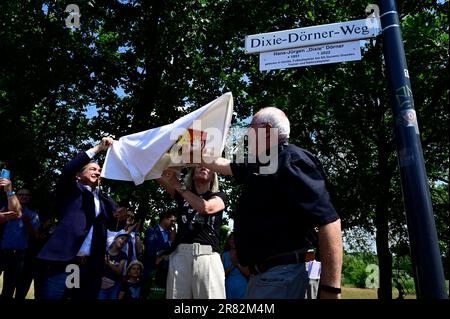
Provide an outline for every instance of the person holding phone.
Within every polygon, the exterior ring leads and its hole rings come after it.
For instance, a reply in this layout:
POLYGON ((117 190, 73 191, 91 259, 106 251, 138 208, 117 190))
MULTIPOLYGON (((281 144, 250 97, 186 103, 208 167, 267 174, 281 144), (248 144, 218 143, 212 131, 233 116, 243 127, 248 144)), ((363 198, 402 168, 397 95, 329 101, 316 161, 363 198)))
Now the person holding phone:
POLYGON ((6 195, 7 201, 0 199, 0 224, 5 223, 11 220, 19 219, 22 215, 22 208, 17 196, 13 189, 12 183, 10 179, 10 173, 7 169, 2 169, 0 179, 0 186, 4 191, 6 195))
POLYGON ((26 188, 22 188, 17 191, 17 196, 22 207, 22 217, 18 219, 8 221, 4 226, 3 234, 0 234, 0 246, 2 254, 2 265, 4 269, 2 293, 2 299, 8 300, 13 298, 18 299, 25 299, 29 287, 31 283, 32 277, 30 273, 30 266, 32 262, 32 258, 29 251, 30 235, 36 232, 39 227, 39 219, 36 211, 32 210, 29 206, 31 195, 31 191, 26 188))

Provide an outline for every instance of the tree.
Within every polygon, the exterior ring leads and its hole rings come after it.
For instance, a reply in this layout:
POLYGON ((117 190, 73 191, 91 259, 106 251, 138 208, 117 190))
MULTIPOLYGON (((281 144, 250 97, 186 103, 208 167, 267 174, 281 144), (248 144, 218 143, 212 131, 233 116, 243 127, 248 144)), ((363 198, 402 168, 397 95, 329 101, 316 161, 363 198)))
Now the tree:
MULTIPOLYGON (((375 235, 380 269, 380 298, 391 298, 392 252, 407 254, 407 239, 392 125, 392 112, 388 98, 381 38, 368 41, 361 61, 265 72, 258 71, 258 56, 244 54, 243 41, 246 35, 364 18, 367 3, 362 1, 300 1, 287 0, 280 2, 231 0, 199 1, 96 0, 80 2, 81 28, 72 30, 64 26, 65 4, 59 1, 5 1, 0 4, 0 49, 4 56, 0 63, 0 119, 4 133, 0 135, 1 145, 7 146, 0 158, 11 169, 16 182, 33 185, 43 206, 47 212, 55 181, 62 166, 76 151, 85 149, 103 135, 121 136, 169 123, 228 91, 233 92, 237 124, 263 106, 276 105, 287 113, 291 122, 291 141, 318 154, 328 174, 333 202, 342 218, 344 228, 359 227, 375 235)), ((415 101, 426 165, 429 176, 441 248, 447 251, 443 258, 448 261, 448 197, 448 108, 448 29, 447 2, 425 1, 399 1, 403 35, 415 101)), ((130 183, 103 181, 117 200, 138 203, 140 217, 153 221, 161 210, 170 208, 170 200, 152 180, 136 187, 130 183)), ((226 178, 223 183, 231 199, 230 217, 240 189, 226 178)))

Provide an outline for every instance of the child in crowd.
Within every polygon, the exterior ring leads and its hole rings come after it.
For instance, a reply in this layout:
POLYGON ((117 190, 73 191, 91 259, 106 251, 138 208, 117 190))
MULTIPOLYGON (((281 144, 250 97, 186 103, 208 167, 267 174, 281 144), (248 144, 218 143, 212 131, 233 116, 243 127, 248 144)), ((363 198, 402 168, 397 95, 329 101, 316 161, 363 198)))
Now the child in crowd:
POLYGON ((125 232, 120 232, 116 234, 113 242, 110 247, 106 252, 104 273, 102 279, 102 284, 98 299, 117 299, 120 290, 120 286, 122 278, 123 269, 127 260, 127 254, 121 250, 128 240, 129 234, 125 232))
POLYGON ((133 299, 140 299, 141 297, 142 283, 140 279, 142 273, 144 268, 142 263, 138 261, 132 261, 129 265, 127 269, 127 281, 123 282, 120 288, 120 291, 118 299, 124 299, 128 300, 133 299))

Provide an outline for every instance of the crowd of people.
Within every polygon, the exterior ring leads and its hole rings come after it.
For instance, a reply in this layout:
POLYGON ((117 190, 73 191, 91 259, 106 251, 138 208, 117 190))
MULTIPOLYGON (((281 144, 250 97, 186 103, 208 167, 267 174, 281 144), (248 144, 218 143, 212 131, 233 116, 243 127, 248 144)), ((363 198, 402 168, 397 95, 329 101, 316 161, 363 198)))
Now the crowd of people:
POLYGON ((127 202, 118 204, 99 188, 101 167, 94 159, 96 155, 107 150, 114 142, 112 138, 103 138, 98 145, 75 156, 62 170, 55 188, 58 214, 57 221, 40 222, 38 211, 31 209, 32 193, 31 188, 20 188, 15 193, 11 179, 0 177, 0 185, 5 194, 0 200, 0 271, 3 275, 2 299, 25 299, 33 280, 35 299, 242 299, 271 299, 340 298, 340 289, 342 258, 342 243, 340 219, 332 205, 326 187, 326 177, 316 155, 289 143, 290 125, 287 116, 278 108, 268 107, 255 114, 250 125, 251 130, 262 130, 264 134, 256 134, 256 161, 240 163, 221 158, 206 160, 190 169, 182 181, 175 170, 165 170, 157 181, 176 203, 176 209, 162 213, 157 224, 143 228, 140 221, 135 220, 134 211, 127 202), (235 214, 234 230, 222 248, 219 232, 228 201, 225 193, 220 190, 218 175, 231 176, 242 187, 235 214), (276 169, 266 174, 262 168, 268 164, 257 159, 269 150, 275 150, 276 169), (321 264, 320 280, 311 275, 311 262, 321 264), (270 136, 274 129, 278 133, 275 140, 270 136))

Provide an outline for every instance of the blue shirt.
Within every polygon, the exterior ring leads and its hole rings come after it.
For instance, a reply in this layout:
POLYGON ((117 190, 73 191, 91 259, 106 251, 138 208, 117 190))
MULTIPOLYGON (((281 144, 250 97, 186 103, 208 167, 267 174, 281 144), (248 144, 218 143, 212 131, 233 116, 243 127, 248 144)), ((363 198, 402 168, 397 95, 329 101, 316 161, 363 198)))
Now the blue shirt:
POLYGON ((7 211, 8 209, 8 203, 1 200, 0 201, 0 212, 7 211))
MULTIPOLYGON (((226 276, 225 284, 226 292, 226 299, 240 299, 244 298, 247 288, 247 284, 248 282, 246 278, 237 267, 234 267, 232 271, 226 276)), ((224 268, 226 269, 232 266, 232 263, 229 251, 225 251, 223 254, 223 260, 224 268)))
MULTIPOLYGON (((29 236, 26 226, 21 217, 20 219, 8 221, 5 225, 2 239, 1 244, 1 249, 7 249, 22 250, 28 248, 28 244, 29 236)), ((23 216, 31 216, 31 224, 34 229, 38 228, 40 224, 38 216, 36 212, 24 207, 22 211, 23 216)))
POLYGON ((169 231, 165 230, 162 226, 161 228, 161 225, 158 225, 161 231, 165 243, 169 243, 170 245, 169 235, 169 231))

